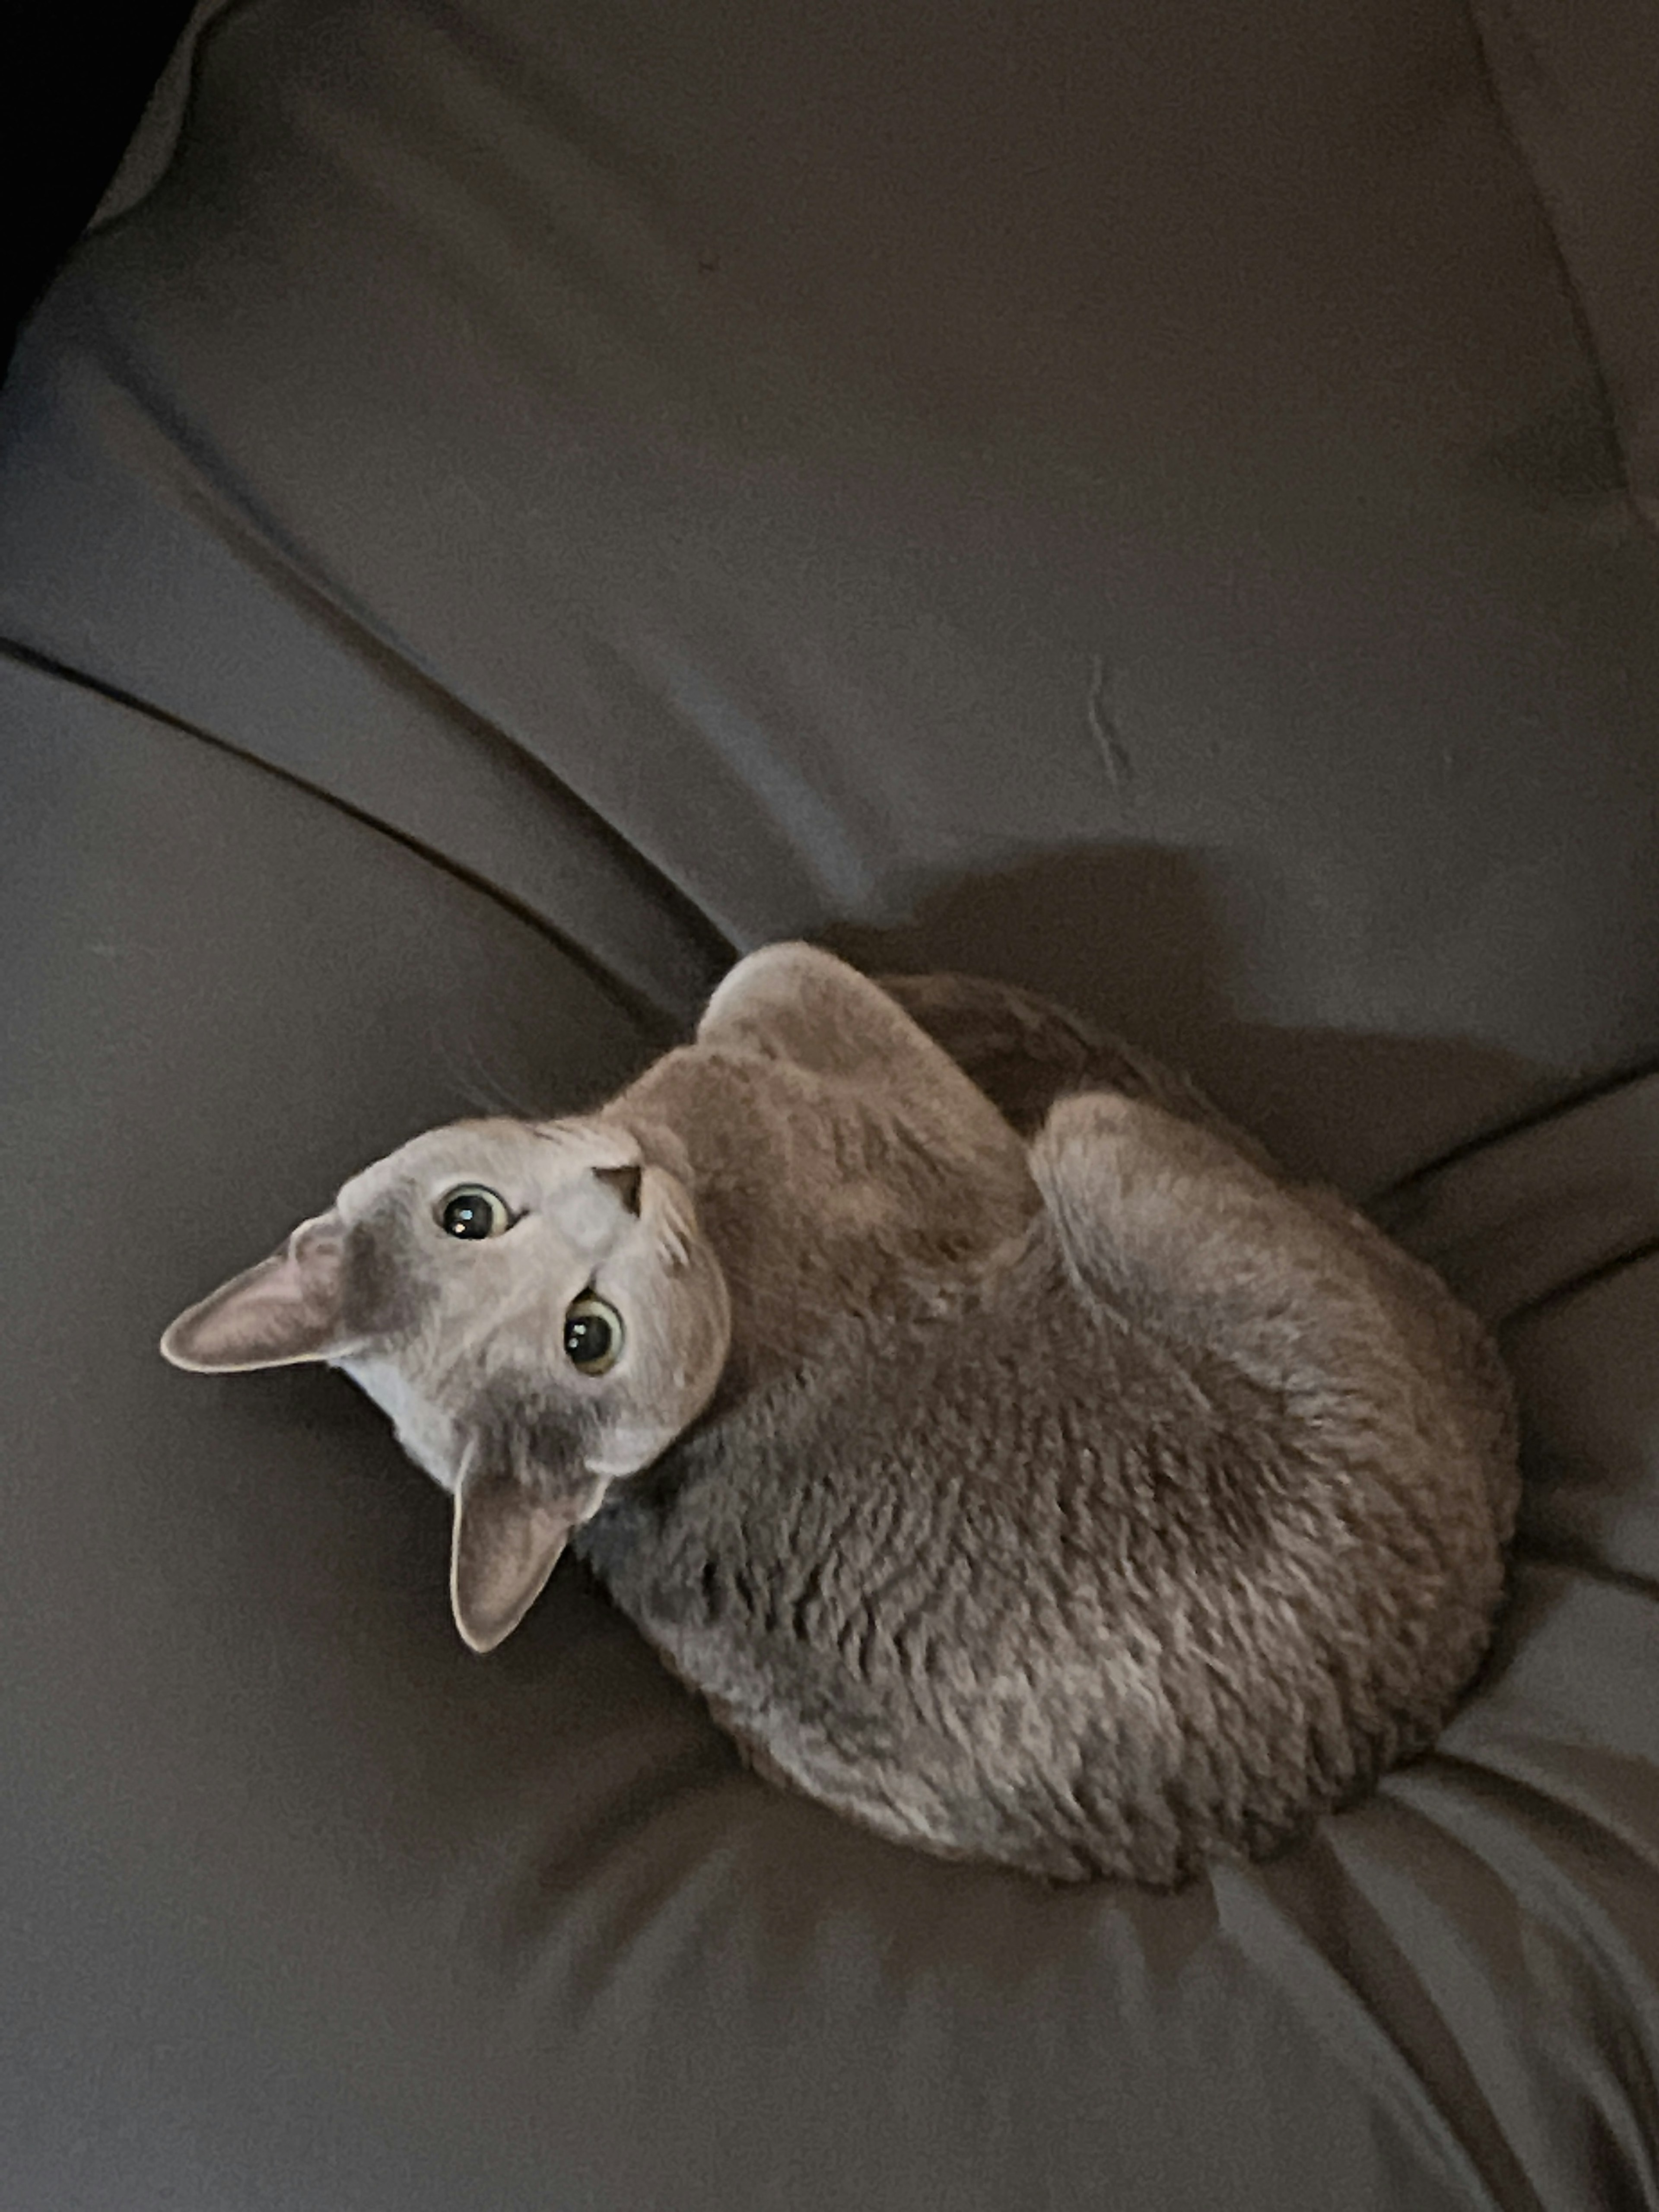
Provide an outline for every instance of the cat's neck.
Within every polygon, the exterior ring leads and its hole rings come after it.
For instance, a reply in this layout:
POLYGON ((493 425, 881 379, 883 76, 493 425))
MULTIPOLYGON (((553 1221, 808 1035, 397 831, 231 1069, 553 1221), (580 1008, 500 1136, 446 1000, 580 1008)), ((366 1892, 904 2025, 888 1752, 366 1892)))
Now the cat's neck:
POLYGON ((745 1383, 805 1358, 839 1316, 879 1304, 920 1276, 947 1280, 971 1272, 1027 1224, 1038 1202, 1019 1141, 1010 1129, 1006 1150, 988 1158, 982 1145, 962 1157, 919 1138, 902 1096, 829 1079, 756 1054, 695 1045, 659 1060, 610 1110, 635 1133, 647 1153, 687 1174, 701 1228, 725 1272, 732 1302, 732 1376, 745 1383))

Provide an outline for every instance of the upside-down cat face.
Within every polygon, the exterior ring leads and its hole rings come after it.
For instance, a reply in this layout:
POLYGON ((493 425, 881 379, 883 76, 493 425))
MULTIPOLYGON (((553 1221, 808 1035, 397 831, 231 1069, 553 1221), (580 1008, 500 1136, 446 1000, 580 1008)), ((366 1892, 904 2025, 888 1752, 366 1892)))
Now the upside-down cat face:
POLYGON ((346 1182, 330 1212, 300 1224, 283 1249, 179 1316, 161 1346, 175 1365, 199 1371, 248 1370, 308 1360, 341 1367, 389 1414, 410 1456, 456 1497, 451 1591, 458 1627, 470 1645, 488 1650, 513 1630, 538 1595, 572 1531, 597 1510, 611 1481, 641 1471, 660 1455, 709 1402, 731 1339, 727 1288, 679 1175, 644 1152, 633 1133, 600 1118, 538 1124, 501 1120, 458 1124, 426 1133, 346 1182))

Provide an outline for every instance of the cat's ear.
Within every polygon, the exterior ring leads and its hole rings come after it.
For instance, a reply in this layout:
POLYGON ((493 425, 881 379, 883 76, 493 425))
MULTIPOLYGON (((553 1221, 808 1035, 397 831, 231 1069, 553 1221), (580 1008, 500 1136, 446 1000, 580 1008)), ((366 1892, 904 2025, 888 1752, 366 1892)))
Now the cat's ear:
POLYGON ((235 1277, 176 1318, 161 1339, 161 1352, 173 1364, 192 1371, 246 1370, 329 1358, 349 1347, 343 1324, 345 1256, 343 1228, 337 1216, 328 1215, 301 1224, 278 1253, 235 1277))
POLYGON ((474 1447, 456 1489, 451 1567, 451 1603, 458 1631, 473 1651, 490 1651, 517 1627, 543 1589, 574 1530, 596 1510, 606 1486, 573 1457, 568 1480, 550 1497, 542 1469, 538 1480, 527 1481, 514 1454, 474 1447))

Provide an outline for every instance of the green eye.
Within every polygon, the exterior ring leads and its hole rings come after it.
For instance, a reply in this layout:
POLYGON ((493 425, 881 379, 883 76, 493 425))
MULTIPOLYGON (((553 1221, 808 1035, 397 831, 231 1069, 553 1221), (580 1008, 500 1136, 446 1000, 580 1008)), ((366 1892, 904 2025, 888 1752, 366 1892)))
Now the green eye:
POLYGON ((563 1324, 563 1346, 567 1356, 580 1372, 590 1376, 602 1375, 613 1366, 622 1350, 624 1333, 621 1316, 606 1302, 589 1291, 576 1299, 568 1310, 563 1324))
POLYGON ((447 1235, 461 1240, 477 1241, 501 1235, 513 1225, 514 1217, 502 1197, 484 1187, 464 1186, 449 1193, 441 1202, 436 1212, 439 1224, 447 1235))

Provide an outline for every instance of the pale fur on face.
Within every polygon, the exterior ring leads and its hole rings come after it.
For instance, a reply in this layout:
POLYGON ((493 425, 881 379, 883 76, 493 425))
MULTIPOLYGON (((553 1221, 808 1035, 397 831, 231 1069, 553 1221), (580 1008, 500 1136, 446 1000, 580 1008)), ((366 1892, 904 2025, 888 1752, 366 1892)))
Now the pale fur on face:
POLYGON ((599 1508, 609 1484, 651 1465, 705 1408, 729 1349, 730 1310, 724 1276, 702 1237, 678 1163, 645 1155, 635 1134, 598 1116, 544 1124, 499 1120, 456 1124, 424 1133, 348 1181, 330 1212, 299 1225, 283 1250, 180 1316, 162 1340, 167 1358, 191 1370, 240 1370, 315 1359, 342 1368, 388 1413, 410 1457, 457 1498, 455 1613, 465 1636, 481 1649, 507 1633, 541 1587, 571 1530, 599 1508), (580 1372, 564 1348, 566 1316, 587 1295, 599 1298, 621 1323, 621 1352, 604 1374, 580 1372), (501 1233, 472 1241, 447 1233, 441 1219, 448 1197, 471 1186, 496 1194, 511 1220, 501 1233))

